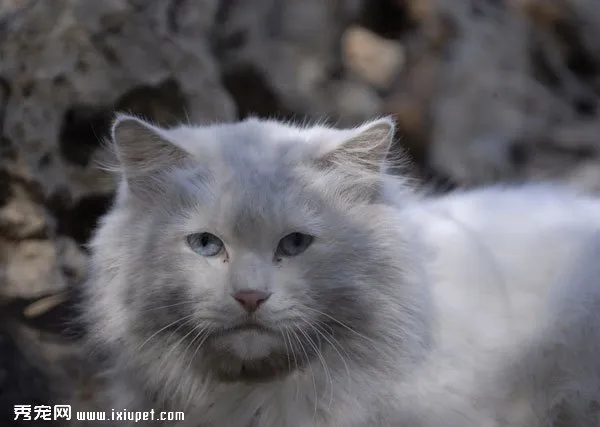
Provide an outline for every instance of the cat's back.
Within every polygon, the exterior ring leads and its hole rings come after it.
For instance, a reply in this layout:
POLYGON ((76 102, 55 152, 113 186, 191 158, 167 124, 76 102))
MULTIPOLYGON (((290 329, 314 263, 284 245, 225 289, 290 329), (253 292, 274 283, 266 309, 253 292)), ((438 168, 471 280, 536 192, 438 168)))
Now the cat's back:
POLYGON ((530 332, 546 309, 550 296, 562 282, 561 278, 576 268, 591 237, 600 231, 600 200, 591 196, 582 195, 563 187, 548 185, 528 185, 519 187, 492 187, 456 193, 429 200, 423 200, 410 214, 417 223, 430 254, 430 270, 434 297, 453 321, 478 324, 477 314, 481 316, 479 326, 487 321, 492 332, 496 328, 499 335, 530 332), (518 326, 509 330, 501 320, 507 322, 515 318, 519 319, 518 326))
POLYGON ((469 261, 469 266, 486 265, 489 271, 507 265, 517 275, 538 266, 537 276, 545 276, 545 272, 555 271, 564 267, 563 262, 568 262, 590 235, 600 230, 600 199, 592 196, 579 194, 564 187, 548 185, 528 185, 519 187, 492 187, 460 192, 436 198, 422 200, 411 211, 410 215, 416 220, 426 244, 435 251, 440 260, 469 261))
POLYGON ((493 186, 450 193, 442 196, 422 199, 415 207, 415 211, 428 216, 427 220, 438 227, 453 223, 460 228, 493 237, 498 244, 511 241, 514 234, 529 234, 548 235, 552 231, 574 231, 581 229, 597 228, 600 224, 600 198, 590 195, 584 194, 563 186, 547 184, 530 184, 521 186, 493 186))

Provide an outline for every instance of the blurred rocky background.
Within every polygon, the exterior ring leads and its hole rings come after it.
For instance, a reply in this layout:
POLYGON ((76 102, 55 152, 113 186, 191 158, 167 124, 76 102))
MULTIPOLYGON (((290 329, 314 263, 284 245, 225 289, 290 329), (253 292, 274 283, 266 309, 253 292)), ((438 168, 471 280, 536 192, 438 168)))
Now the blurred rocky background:
MULTIPOLYGON (((93 395, 102 387, 89 376, 89 362, 79 352, 77 340, 81 333, 74 316, 79 285, 86 278, 87 242, 98 219, 110 205, 115 182, 96 167, 103 154, 102 145, 114 110, 133 112, 165 126, 183 121, 196 123, 238 119, 251 115, 302 120, 326 117, 333 123, 351 125, 376 115, 393 114, 398 122, 398 150, 406 151, 412 172, 429 191, 449 191, 456 187, 531 180, 559 180, 592 192, 600 192, 600 2, 593 0, 0 0, 0 425, 20 425, 13 417, 13 404, 73 404, 74 409, 92 408, 93 395)), ((25 421, 22 425, 51 425, 50 421, 25 421)))

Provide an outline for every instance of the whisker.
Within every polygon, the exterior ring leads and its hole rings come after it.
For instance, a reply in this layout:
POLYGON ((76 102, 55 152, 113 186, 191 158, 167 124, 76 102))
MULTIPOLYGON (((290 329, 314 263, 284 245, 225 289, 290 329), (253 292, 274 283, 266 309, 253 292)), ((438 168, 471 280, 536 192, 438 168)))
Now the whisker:
MULTIPOLYGON (((186 354, 187 350, 198 338, 202 336, 204 337, 196 348, 190 359, 186 368, 188 372, 193 362, 198 350, 205 340, 210 334, 210 330, 205 327, 201 327, 203 326, 199 324, 200 330, 194 337, 186 347, 183 351, 184 356, 186 354)), ((193 398, 198 399, 201 397, 197 395, 196 396, 188 395, 187 400, 188 405, 191 403, 193 398)), ((204 382, 201 394, 202 395, 206 392, 206 384, 204 382)))
POLYGON ((328 314, 319 310, 306 306, 305 309, 311 310, 318 314, 319 314, 326 317, 337 324, 341 326, 347 330, 353 333, 359 337, 373 344, 377 344, 374 340, 362 334, 351 327, 342 322, 328 314))
POLYGON ((291 362, 290 353, 291 349, 288 348, 287 341, 283 330, 281 330, 280 333, 282 338, 284 342, 284 344, 286 355, 288 367, 288 372, 292 371, 291 370, 291 362))
MULTIPOLYGON (((193 328, 177 341, 177 343, 173 345, 166 355, 164 355, 157 369, 158 371, 162 367, 163 363, 168 360, 168 359, 173 352, 178 349, 179 346, 185 339, 199 328, 201 328, 205 324, 201 323, 199 324, 194 326, 193 328)), ((180 325, 176 330, 172 332, 172 334, 176 332, 182 325, 180 325)))
POLYGON ((200 335, 202 337, 200 341, 196 347, 191 357, 190 362, 188 366, 188 368, 190 367, 198 352, 201 347, 208 338, 210 335, 210 331, 207 327, 204 334, 199 334, 192 340, 192 344, 200 335))
POLYGON ((154 333, 141 344, 135 351, 135 352, 139 352, 151 339, 163 331, 176 324, 195 315, 191 314, 190 315, 182 317, 171 323, 165 326, 154 333))
POLYGON ((345 359, 339 350, 343 351, 349 358, 349 355, 337 339, 331 335, 328 337, 326 333, 322 328, 320 324, 321 322, 317 320, 317 324, 310 324, 314 328, 318 335, 320 335, 328 342, 331 347, 338 355, 344 365, 347 376, 347 387, 349 389, 352 378, 349 367, 345 359))
MULTIPOLYGON (((284 328, 283 331, 285 334, 290 343, 290 346, 295 367, 295 371, 298 371, 299 368, 296 356, 296 352, 294 348, 293 343, 291 340, 290 336, 289 336, 287 328, 284 328)), ((296 383, 296 394, 295 399, 297 402, 298 398, 299 390, 299 385, 297 381, 296 383)))
MULTIPOLYGON (((183 353, 186 354, 188 350, 199 337, 203 336, 205 332, 209 334, 209 329, 205 327, 201 327, 199 331, 183 350, 183 353)), ((192 363, 197 351, 197 347, 193 354, 187 367, 189 369, 192 363)), ((200 341, 203 342, 203 340, 200 341)))
MULTIPOLYGON (((299 327, 298 331, 304 336, 315 352, 320 361, 320 362, 323 367, 329 386, 330 398, 328 407, 330 408, 333 400, 333 382, 326 362, 319 348, 315 344, 307 333, 299 327)), ((307 323, 310 327, 310 323, 307 323)))
POLYGON ((169 305, 154 307, 145 310, 141 310, 140 313, 146 313, 152 311, 169 308, 171 307, 178 306, 186 304, 193 304, 198 302, 195 300, 190 300, 188 301, 184 301, 177 303, 169 305))
POLYGON ((313 383, 314 395, 314 412, 313 417, 316 418, 318 409, 318 394, 316 382, 313 368, 305 348, 302 342, 298 336, 295 330, 291 329, 292 335, 298 343, 305 357, 306 363, 311 373, 311 378, 313 383))

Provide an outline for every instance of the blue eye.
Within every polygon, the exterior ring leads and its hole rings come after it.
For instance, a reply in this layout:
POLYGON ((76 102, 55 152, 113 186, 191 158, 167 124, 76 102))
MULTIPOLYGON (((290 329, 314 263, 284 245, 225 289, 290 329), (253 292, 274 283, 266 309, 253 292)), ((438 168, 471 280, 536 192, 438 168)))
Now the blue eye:
POLYGON ((277 249, 277 254, 289 257, 296 256, 304 252, 312 243, 314 239, 312 236, 298 232, 294 232, 282 238, 279 243, 277 249))
POLYGON ((206 257, 212 257, 217 255, 223 250, 224 246, 223 242, 219 238, 214 235, 210 233, 202 232, 204 233, 197 233, 187 236, 187 242, 191 249, 200 255, 206 257))

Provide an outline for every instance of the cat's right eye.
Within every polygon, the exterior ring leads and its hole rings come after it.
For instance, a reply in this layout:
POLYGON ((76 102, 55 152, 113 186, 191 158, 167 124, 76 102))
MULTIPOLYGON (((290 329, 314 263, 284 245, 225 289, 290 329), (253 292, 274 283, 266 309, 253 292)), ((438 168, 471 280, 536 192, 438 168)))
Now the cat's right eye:
POLYGON ((224 248, 224 244, 221 239, 214 235, 206 232, 196 233, 187 236, 187 242, 191 249, 195 252, 202 256, 207 257, 212 257, 216 256, 221 253, 224 248))

